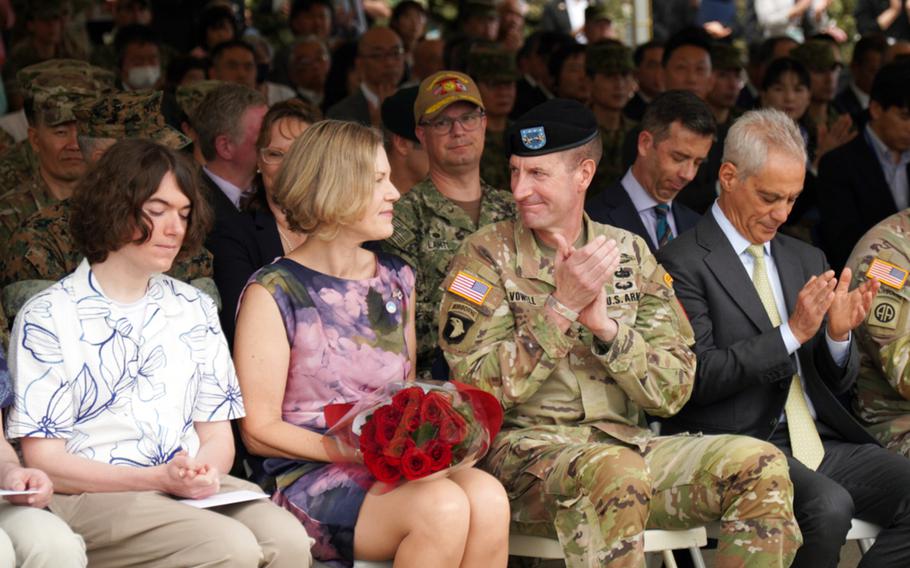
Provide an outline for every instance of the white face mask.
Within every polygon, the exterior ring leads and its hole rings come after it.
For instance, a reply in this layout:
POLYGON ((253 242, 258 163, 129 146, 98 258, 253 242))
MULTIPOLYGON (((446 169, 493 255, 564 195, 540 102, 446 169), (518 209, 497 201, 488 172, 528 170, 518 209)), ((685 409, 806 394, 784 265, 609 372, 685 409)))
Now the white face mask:
POLYGON ((160 66, 142 66, 131 68, 128 72, 127 81, 130 87, 137 89, 148 89, 153 87, 159 79, 161 74, 160 66))

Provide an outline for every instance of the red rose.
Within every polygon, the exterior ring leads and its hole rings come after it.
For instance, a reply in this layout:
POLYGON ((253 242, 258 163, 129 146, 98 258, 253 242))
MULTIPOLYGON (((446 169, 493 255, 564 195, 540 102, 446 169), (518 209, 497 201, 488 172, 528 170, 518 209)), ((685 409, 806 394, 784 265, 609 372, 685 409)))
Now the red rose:
POLYGON ((450 407, 450 400, 443 395, 437 392, 429 392, 421 403, 420 412, 421 421, 428 422, 438 425, 446 413, 446 409, 450 407))
POLYGON ((366 454, 364 461, 366 466, 376 479, 381 482, 392 483, 397 482, 401 476, 401 472, 398 467, 388 461, 384 456, 371 454, 366 454))
POLYGON ((434 472, 444 469, 450 466, 452 461, 452 453, 451 446, 442 442, 438 440, 432 440, 425 445, 424 452, 430 457, 432 466, 431 469, 434 472))
POLYGON ((432 462, 429 455, 419 448, 414 447, 409 449, 402 455, 401 466, 401 471, 405 478, 409 480, 415 480, 430 474, 432 471, 432 462))
POLYGON ((406 428, 410 432, 414 432, 420 427, 421 423, 421 419, 419 410, 415 408, 415 409, 406 410, 404 415, 402 421, 406 428))
POLYGON ((392 406, 397 410, 402 413, 407 409, 417 407, 418 409, 424 396, 424 391, 419 387, 410 387, 397 392, 392 399, 392 406))
POLYGON ((394 438, 381 452, 387 459, 392 459, 399 461, 408 449, 415 447, 415 443, 409 436, 405 435, 394 438))
POLYGON ((467 425, 464 420, 460 415, 454 414, 443 419, 439 427, 439 432, 438 436, 439 440, 447 444, 456 445, 460 443, 465 439, 468 430, 467 425))
POLYGON ((401 421, 401 417, 400 413, 389 406, 384 406, 377 409, 373 414, 371 420, 376 422, 376 434, 375 439, 381 445, 386 446, 394 437, 401 421))
POLYGON ((377 454, 381 451, 381 447, 376 439, 377 428, 376 427, 377 421, 370 419, 363 426, 359 437, 360 445, 360 449, 365 453, 369 452, 377 454))

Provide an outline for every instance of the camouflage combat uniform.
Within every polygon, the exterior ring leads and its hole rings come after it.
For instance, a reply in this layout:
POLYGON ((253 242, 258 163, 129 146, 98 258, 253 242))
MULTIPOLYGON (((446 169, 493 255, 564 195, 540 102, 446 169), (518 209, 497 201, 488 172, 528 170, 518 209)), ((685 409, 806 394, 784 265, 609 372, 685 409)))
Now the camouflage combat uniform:
POLYGON ((637 123, 622 115, 620 126, 617 130, 608 130, 598 127, 603 147, 602 156, 586 195, 586 200, 590 199, 620 180, 626 171, 623 165, 622 154, 623 144, 628 133, 637 127, 637 123))
POLYGON ((692 330, 672 290, 672 279, 656 262, 644 241, 630 233, 584 219, 583 233, 586 243, 602 234, 617 241, 621 253, 619 266, 606 288, 609 315, 618 322, 618 332, 611 344, 604 343, 576 322, 562 335, 545 306, 547 296, 555 289, 553 251, 539 245, 533 233, 517 222, 507 221, 484 228, 468 238, 451 264, 440 311, 439 341, 455 376, 497 395, 506 410, 505 425, 483 465, 503 482, 509 494, 516 531, 559 537, 569 568, 603 566, 637 568, 644 565, 643 532, 644 528, 683 528, 721 520, 717 566, 788 566, 802 540, 792 511, 793 492, 784 455, 768 443, 740 436, 692 436, 656 437, 643 425, 643 411, 659 416, 673 415, 691 395, 696 359, 690 347, 694 342, 692 330), (463 282, 480 281, 473 298, 449 291, 460 272, 463 282))
POLYGON ((492 131, 487 129, 485 133, 484 149, 480 160, 480 172, 481 178, 493 187, 508 192, 510 191, 510 182, 509 161, 504 142, 504 131, 492 131))
POLYGON ((515 218, 515 207, 511 194, 481 182, 482 195, 479 218, 476 225, 464 210, 441 194, 430 178, 420 182, 395 205, 393 225, 395 233, 383 244, 387 250, 400 256, 414 268, 417 276, 416 298, 417 370, 426 378, 433 361, 435 349, 438 307, 442 295, 439 286, 446 274, 450 260, 466 237, 481 227, 503 220, 515 218))
MULTIPOLYGON (((897 287, 896 281, 891 285, 883 283, 871 307, 864 323, 856 330, 862 355, 860 372, 858 376, 854 410, 866 427, 884 446, 910 458, 910 318, 910 282, 897 287)), ((853 287, 866 280, 866 274, 876 258, 880 261, 876 266, 891 269, 885 262, 896 267, 898 277, 910 269, 910 209, 906 209, 887 218, 869 230, 857 244, 846 264, 853 272, 853 287)))
POLYGON ((36 170, 33 174, 22 178, 14 189, 0 192, 0 250, 6 250, 10 241, 24 220, 42 208, 58 202, 40 172, 36 170))

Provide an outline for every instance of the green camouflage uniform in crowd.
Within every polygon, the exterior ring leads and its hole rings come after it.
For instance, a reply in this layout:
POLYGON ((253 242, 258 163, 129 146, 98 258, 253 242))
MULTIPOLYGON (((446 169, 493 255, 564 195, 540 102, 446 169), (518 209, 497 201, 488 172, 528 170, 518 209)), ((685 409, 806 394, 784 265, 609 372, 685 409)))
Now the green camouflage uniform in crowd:
MULTIPOLYGON (((54 59, 22 69, 17 75, 19 83, 34 109, 36 118, 49 127, 74 121, 73 108, 80 103, 114 91, 114 77, 112 73, 77 60, 54 59)), ((25 219, 43 207, 57 202, 41 172, 37 156, 25 141, 3 155, 3 164, 0 168, 0 180, 4 184, 0 189, 0 248, 4 248, 12 234, 25 219)))
POLYGON ((426 379, 435 355, 438 306, 442 295, 439 287, 446 274, 450 260, 466 237, 486 225, 515 217, 515 207, 511 194, 495 188, 481 181, 482 194, 479 217, 476 225, 462 208, 441 194, 431 179, 427 178, 416 185, 395 204, 393 224, 395 233, 383 243, 386 250, 400 256, 414 268, 416 273, 416 299, 417 371, 426 379))
MULTIPOLYGON (((862 363, 858 378, 854 409, 866 427, 885 447, 910 457, 910 283, 887 280, 883 282, 864 323, 856 330, 862 354, 862 363)), ((853 272, 853 287, 868 279, 866 275, 875 260, 876 268, 893 269, 898 281, 910 270, 910 210, 906 209, 887 218, 868 231, 857 244, 846 264, 853 272)))
MULTIPOLYGON (((476 82, 489 84, 506 83, 514 83, 518 80, 519 76, 514 54, 501 48, 484 47, 473 49, 468 56, 468 63, 467 72, 476 82)), ((481 157, 480 168, 481 178, 492 186, 506 191, 510 191, 510 180, 509 163, 504 140, 505 131, 496 131, 490 130, 489 123, 485 133, 484 149, 481 157)), ((485 106, 490 107, 485 100, 485 106)))
POLYGON ((517 532, 559 537, 569 568, 604 566, 639 568, 644 565, 643 530, 647 528, 679 529, 721 520, 717 566, 788 566, 802 540, 791 509, 793 494, 785 458, 773 445, 744 436, 693 436, 655 437, 643 422, 643 411, 659 417, 673 415, 691 396, 696 363, 693 332, 675 296, 670 276, 659 266, 643 240, 627 232, 583 218, 583 240, 588 243, 600 234, 616 240, 621 256, 612 282, 606 285, 608 313, 619 325, 614 341, 605 344, 577 322, 562 334, 545 307, 546 298, 555 288, 553 255, 519 222, 507 221, 484 228, 468 238, 451 264, 440 311, 439 342, 455 377, 496 394, 506 411, 504 428, 483 465, 507 487, 517 532), (449 290, 459 272, 463 279, 481 281, 490 287, 480 302, 449 290))
POLYGON ((186 85, 178 86, 175 92, 175 97, 178 105, 191 121, 198 106, 208 93, 224 83, 218 80, 203 80, 186 85))
MULTIPOLYGON (((623 144, 628 133, 637 127, 637 123, 627 118, 619 109, 620 124, 618 129, 608 129, 598 126, 603 148, 601 159, 586 195, 586 199, 591 199, 621 179, 625 172, 622 156, 623 144)), ((586 54, 586 68, 589 76, 599 73, 606 75, 615 74, 631 74, 634 68, 631 51, 625 45, 611 44, 598 44, 588 48, 586 54)))
MULTIPOLYGON (((830 42, 823 40, 809 40, 790 51, 790 56, 804 65, 809 72, 817 72, 826 73, 830 71, 836 66, 842 67, 842 63, 835 58, 830 42)), ((834 107, 833 101, 829 101, 827 105, 827 121, 825 126, 829 128, 840 118, 841 114, 834 107)), ((818 126, 807 113, 806 117, 811 138, 817 142, 817 132, 818 126)))
MULTIPOLYGON (((711 49, 711 60, 712 68, 716 70, 730 70, 742 73, 744 68, 742 51, 734 45, 723 43, 714 43, 711 49)), ((745 111, 735 106, 729 110, 728 119, 723 123, 717 123, 718 140, 724 140, 727 132, 732 125, 745 111)))

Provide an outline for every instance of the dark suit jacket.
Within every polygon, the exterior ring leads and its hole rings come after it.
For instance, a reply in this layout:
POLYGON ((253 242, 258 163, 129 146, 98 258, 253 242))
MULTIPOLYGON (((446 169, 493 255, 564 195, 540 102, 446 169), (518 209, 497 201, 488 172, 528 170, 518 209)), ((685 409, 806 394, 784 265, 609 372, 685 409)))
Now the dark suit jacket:
POLYGON ((852 117, 858 116, 863 112, 864 108, 857 97, 853 90, 848 84, 834 99, 833 104, 838 111, 843 114, 848 114, 852 117))
POLYGON ((640 93, 636 92, 623 109, 623 114, 628 118, 636 122, 641 122, 642 119, 648 104, 642 97, 640 93))
POLYGON ((537 86, 532 86, 522 75, 516 83, 516 97, 513 109, 510 114, 510 118, 515 119, 519 118, 525 113, 536 106, 548 100, 546 93, 537 86))
POLYGON ((818 175, 819 194, 825 197, 818 200, 821 217, 820 230, 823 249, 834 268, 838 270, 843 266, 856 243, 870 228, 885 218, 897 212, 897 207, 874 151, 861 131, 852 141, 827 153, 820 161, 818 175))
POLYGON ((235 326, 235 317, 241 293, 250 276, 257 270, 284 254, 276 222, 267 206, 264 205, 257 209, 245 212, 241 215, 239 220, 230 226, 217 225, 208 238, 207 245, 213 256, 214 279, 222 299, 221 321, 223 330, 230 346, 232 345, 235 326))
MULTIPOLYGON (((628 193, 619 181, 592 199, 585 207, 586 211, 592 220, 627 230, 640 236, 647 242, 652 253, 656 253, 656 243, 653 243, 628 193)), ((700 219, 700 215, 682 204, 674 202, 671 209, 678 233, 681 234, 696 225, 700 219)))
POLYGON ((358 88, 354 93, 343 99, 327 110, 326 118, 331 119, 356 122, 366 126, 371 126, 371 121, 368 102, 362 91, 358 88))
MULTIPOLYGON (((777 427, 788 393, 791 378, 797 371, 796 361, 787 352, 779 330, 773 327, 750 278, 710 211, 694 228, 671 242, 658 253, 658 259, 673 277, 675 290, 692 324, 696 341, 697 368, 693 395, 683 410, 665 423, 665 432, 695 431, 744 434, 767 440, 777 427)), ((797 351, 804 379, 819 420, 853 443, 874 443, 872 438, 851 416, 837 398, 848 393, 853 385, 859 368, 859 356, 855 341, 851 345, 848 359, 843 369, 835 364, 826 343, 824 323, 818 333, 797 351)), ((826 270, 827 264, 821 251, 801 241, 780 234, 771 241, 772 253, 780 278, 788 313, 792 313, 799 292, 809 278, 826 270)))
POLYGON ((883 33, 888 36, 897 39, 910 40, 910 14, 902 7, 901 13, 889 28, 882 30, 878 24, 877 18, 889 5, 889 0, 858 0, 854 13, 859 34, 866 35, 876 33, 883 33))

